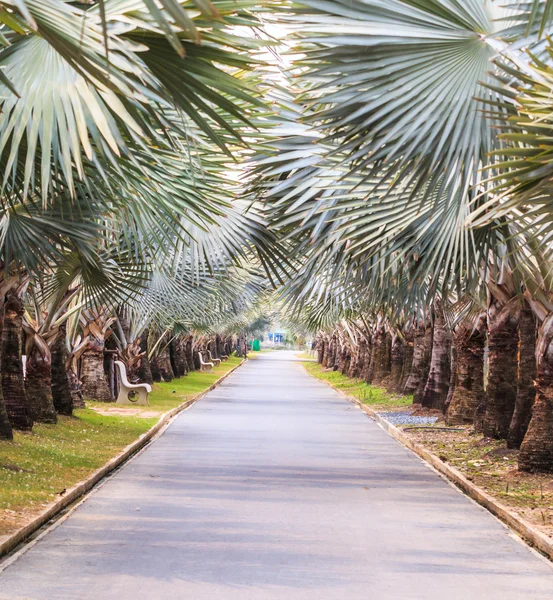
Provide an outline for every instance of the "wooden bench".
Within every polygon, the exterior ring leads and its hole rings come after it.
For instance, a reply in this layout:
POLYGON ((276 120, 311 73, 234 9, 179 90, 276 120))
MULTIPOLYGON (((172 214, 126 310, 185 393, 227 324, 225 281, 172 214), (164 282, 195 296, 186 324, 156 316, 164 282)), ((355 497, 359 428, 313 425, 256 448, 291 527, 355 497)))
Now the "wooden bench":
POLYGON ((215 363, 215 366, 219 366, 221 363, 221 359, 213 357, 210 350, 208 348, 207 353, 209 358, 211 362, 215 363))
POLYGON ((115 364, 119 371, 120 379, 120 387, 118 397, 116 403, 121 404, 149 405, 148 395, 152 390, 151 386, 147 383, 133 384, 128 381, 126 371, 126 367, 124 363, 120 361, 115 361, 115 364))
POLYGON ((209 372, 212 372, 214 365, 212 362, 205 362, 202 355, 202 352, 198 351, 199 358, 201 367, 200 366, 200 370, 204 370, 204 367, 209 367, 209 372))

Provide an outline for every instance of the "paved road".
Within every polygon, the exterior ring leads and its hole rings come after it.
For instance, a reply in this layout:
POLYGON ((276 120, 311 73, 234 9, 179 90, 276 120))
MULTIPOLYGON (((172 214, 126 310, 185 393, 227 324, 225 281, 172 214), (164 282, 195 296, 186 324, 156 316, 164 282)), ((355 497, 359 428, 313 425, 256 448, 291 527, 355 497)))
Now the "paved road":
POLYGON ((183 413, 155 443, 98 490, 64 522, 0 575, 0 598, 123 600, 434 600, 553 600, 553 568, 514 538, 502 524, 458 492, 331 389, 309 377, 291 352, 278 352, 253 359, 188 412, 183 413))

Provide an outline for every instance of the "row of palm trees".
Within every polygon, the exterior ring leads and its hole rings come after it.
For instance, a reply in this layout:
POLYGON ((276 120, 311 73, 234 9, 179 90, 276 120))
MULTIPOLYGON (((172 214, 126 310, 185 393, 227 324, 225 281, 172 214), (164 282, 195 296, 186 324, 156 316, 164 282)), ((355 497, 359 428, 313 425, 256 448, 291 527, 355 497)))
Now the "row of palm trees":
POLYGON ((1 207, 0 307, 1 335, 0 438, 11 439, 14 428, 29 431, 36 422, 55 423, 59 414, 68 415, 86 399, 110 401, 117 395, 113 359, 124 360, 131 380, 167 381, 199 367, 199 352, 209 350, 215 357, 245 350, 246 335, 264 315, 263 299, 271 280, 282 278, 288 263, 255 204, 239 199, 235 173, 252 131, 251 119, 267 110, 255 85, 256 52, 262 44, 252 32, 260 23, 256 9, 247 2, 159 0, 68 2, 64 0, 19 0, 0 3, 0 163, 1 207))
POLYGON ((302 0, 283 18, 294 32, 295 63, 281 75, 289 83, 271 94, 279 109, 276 139, 268 139, 248 166, 251 197, 262 198, 273 230, 290 245, 289 255, 302 265, 281 292, 297 329, 319 332, 319 359, 326 365, 398 391, 410 392, 426 407, 446 411, 450 423, 472 423, 487 435, 507 439, 515 447, 521 446, 520 467, 527 470, 553 471, 553 386, 552 187, 551 132, 553 128, 553 52, 549 36, 553 6, 550 0, 526 3, 485 0, 387 0, 302 0))

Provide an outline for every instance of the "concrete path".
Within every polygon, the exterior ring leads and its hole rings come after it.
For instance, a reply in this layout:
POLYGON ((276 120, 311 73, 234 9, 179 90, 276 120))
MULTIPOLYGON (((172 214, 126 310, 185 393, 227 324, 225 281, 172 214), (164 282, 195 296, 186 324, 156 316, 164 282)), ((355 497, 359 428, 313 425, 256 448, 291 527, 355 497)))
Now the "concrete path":
POLYGON ((0 574, 0 598, 103 600, 469 600, 553 600, 553 567, 509 534, 507 528, 443 480, 363 414, 328 387, 309 377, 290 352, 275 352, 253 359, 193 408, 180 416, 160 439, 94 493, 73 515, 0 574))

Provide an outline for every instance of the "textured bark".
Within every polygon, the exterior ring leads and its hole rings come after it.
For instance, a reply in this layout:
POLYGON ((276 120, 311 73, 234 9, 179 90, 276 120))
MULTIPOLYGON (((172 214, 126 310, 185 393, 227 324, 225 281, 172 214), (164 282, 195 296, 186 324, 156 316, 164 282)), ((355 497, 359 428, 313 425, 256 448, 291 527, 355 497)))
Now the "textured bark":
POLYGON ((325 367, 329 369, 336 369, 337 357, 337 338, 335 334, 331 338, 327 353, 326 351, 325 367))
POLYGON ((363 378, 367 357, 367 343, 365 339, 361 339, 359 343, 358 349, 358 353, 357 362, 355 366, 355 370, 352 374, 352 377, 359 378, 363 378))
MULTIPOLYGON (((6 408, 2 391, 2 386, 0 386, 0 440, 13 440, 13 433, 12 428, 6 408)), ((1 356, 0 358, 0 364, 1 362, 1 356)), ((0 325, 1 327, 1 320, 0 325)))
POLYGON ((457 350, 452 342, 450 345, 450 372, 449 387, 447 397, 444 406, 444 411, 447 415, 456 387, 457 363, 457 350))
POLYGON ((93 339, 81 357, 81 372, 82 392, 84 398, 104 402, 111 402, 114 400, 104 370, 104 350, 105 344, 104 340, 93 339))
POLYGON ((430 368, 421 403, 423 407, 430 409, 443 410, 445 406, 449 388, 450 372, 450 346, 451 344, 450 335, 446 328, 442 305, 438 304, 436 309, 432 347, 432 352, 430 360, 430 368))
POLYGON ((139 341, 139 344, 141 355, 137 369, 137 375, 140 382, 145 382, 153 385, 153 381, 152 373, 148 356, 148 331, 146 331, 141 334, 139 341))
POLYGON ((363 369, 361 373, 361 378, 369 385, 372 381, 373 370, 374 362, 374 350, 373 337, 371 334, 367 339, 367 346, 365 352, 365 356, 363 369))
POLYGON ((21 357, 22 337, 22 316, 24 311, 23 302, 15 293, 10 293, 7 297, 4 309, 4 318, 2 330, 2 387, 7 414, 14 429, 31 430, 33 423, 24 384, 22 361, 21 357))
POLYGON ((55 424, 57 421, 57 416, 53 401, 52 392, 52 383, 50 357, 44 357, 39 351, 38 347, 35 345, 27 356, 26 369, 26 392, 31 412, 31 418, 36 422, 55 424))
POLYGON ((71 392, 67 366, 69 357, 66 341, 66 322, 64 322, 59 329, 51 349, 51 382, 52 398, 55 409, 60 414, 68 416, 72 416, 73 406, 73 399, 71 392))
POLYGON ((520 303, 517 298, 516 302, 509 302, 489 324, 488 347, 488 379, 485 403, 485 411, 482 423, 482 431, 485 436, 499 439, 503 439, 507 437, 514 410, 516 397, 518 364, 518 322, 520 314, 520 303))
POLYGON ((11 424, 9 420, 2 393, 0 388, 0 440, 13 440, 13 433, 11 424))
POLYGON ((350 354, 350 358, 349 369, 347 375, 352 378, 359 378, 359 368, 361 356, 361 343, 353 345, 350 354))
POLYGON ((536 393, 534 382, 537 374, 536 365, 536 322, 533 312, 526 302, 520 314, 519 325, 519 355, 517 389, 514 412, 510 425, 507 440, 507 447, 514 449, 519 448, 526 434, 530 420, 536 393))
POLYGON ((405 393, 406 384, 410 375, 412 367, 414 355, 414 345, 415 333, 413 328, 405 333, 404 342, 402 371, 398 391, 401 393, 405 393))
POLYGON ((375 334, 374 353, 374 367, 372 379, 372 383, 375 385, 382 385, 385 379, 390 375, 391 369, 391 337, 383 328, 379 328, 375 334))
POLYGON ((430 366, 430 359, 432 347, 433 333, 432 327, 429 323, 426 327, 420 327, 416 330, 414 343, 412 367, 404 389, 404 394, 414 394, 414 403, 420 403, 424 392, 430 366))
POLYGON ((74 371, 70 367, 67 372, 69 383, 70 390, 73 403, 73 408, 85 408, 86 406, 83 397, 82 386, 82 382, 78 378, 74 371))
MULTIPOLYGON (((188 373, 196 370, 193 353, 193 337, 190 335, 186 342, 185 353, 186 360, 188 367, 188 373)), ((227 353, 230 355, 231 351, 230 352, 230 348, 227 353)))
POLYGON ((157 357, 152 357, 150 364, 151 371, 153 382, 161 382, 162 380, 161 370, 160 370, 157 357))
POLYGON ((163 381, 168 382, 172 381, 175 376, 172 368, 170 359, 169 350, 169 345, 167 345, 162 349, 161 349, 157 357, 157 364, 163 381))
POLYGON ((236 356, 240 357, 247 358, 247 342, 246 338, 244 334, 240 334, 238 337, 236 349, 236 356))
POLYGON ((322 364, 324 360, 325 350, 325 343, 323 339, 319 338, 317 342, 317 360, 319 364, 322 364))
POLYGON ((199 349, 195 349, 193 355, 194 363, 196 371, 197 370, 201 370, 201 366, 199 349))
POLYGON ((519 468, 524 471, 539 472, 553 472, 553 315, 549 315, 542 324, 538 337, 536 356, 537 364, 536 397, 529 426, 521 446, 519 457, 519 468))
POLYGON ((224 340, 218 333, 215 338, 215 342, 217 350, 217 354, 220 358, 225 355, 227 355, 227 354, 224 347, 224 340))
POLYGON ((447 413, 447 424, 454 425, 469 423, 473 423, 478 407, 484 399, 484 350, 486 342, 486 335, 485 320, 481 319, 475 329, 470 323, 459 326, 453 337, 456 353, 456 366, 455 387, 447 413))
POLYGON ((350 349, 345 345, 344 346, 341 353, 341 361, 340 370, 343 375, 348 375, 349 373, 352 357, 350 349))
POLYGON ((175 377, 180 377, 184 376, 187 372, 181 341, 177 339, 173 339, 171 343, 170 352, 171 350, 171 364, 175 377))
POLYGON ((404 344, 402 339, 397 335, 392 339, 391 350, 391 360, 390 373, 384 380, 384 385, 389 391, 398 392, 400 391, 401 380, 403 371, 404 351, 404 344))

